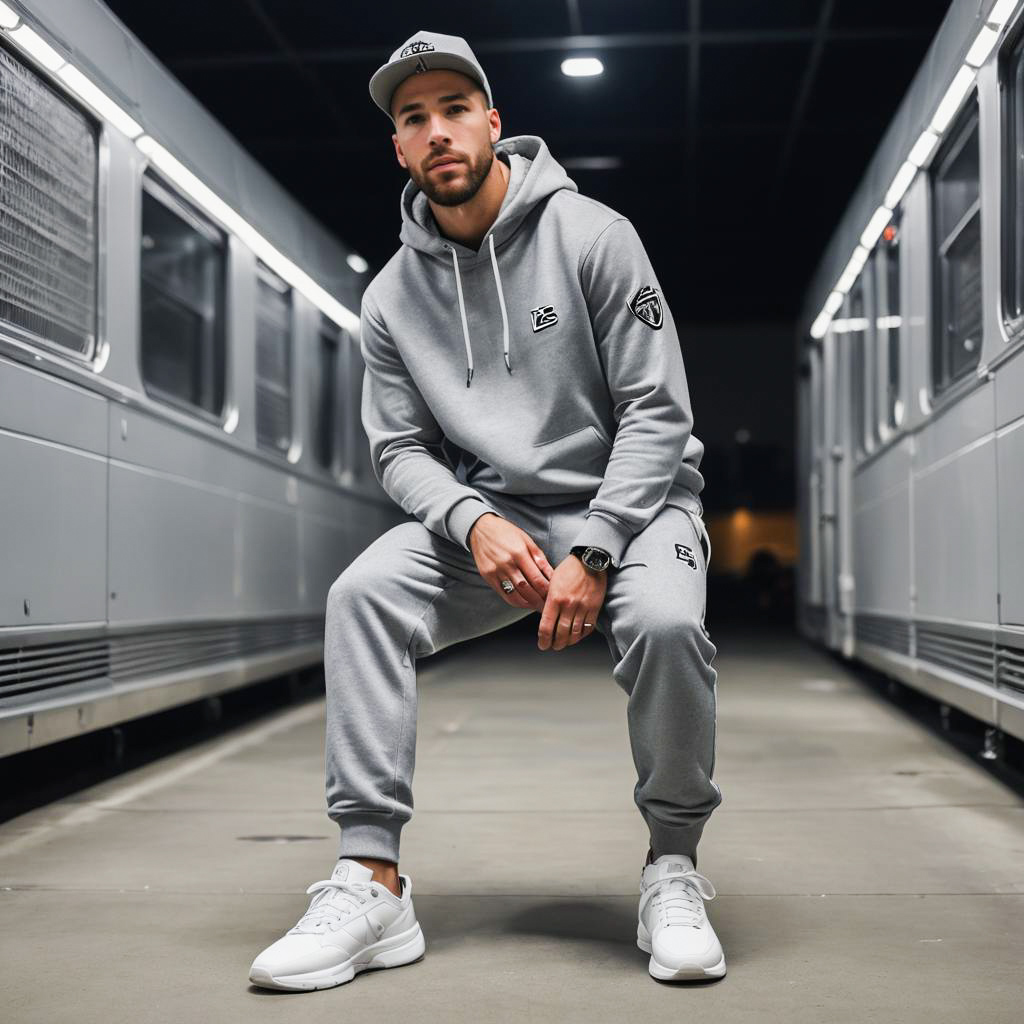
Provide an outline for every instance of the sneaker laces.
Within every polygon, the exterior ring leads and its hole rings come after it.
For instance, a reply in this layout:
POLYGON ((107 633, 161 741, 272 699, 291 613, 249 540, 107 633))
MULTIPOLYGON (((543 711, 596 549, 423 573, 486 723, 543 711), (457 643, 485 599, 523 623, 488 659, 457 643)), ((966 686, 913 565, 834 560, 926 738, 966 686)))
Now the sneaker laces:
POLYGON ((711 882, 696 870, 672 874, 657 880, 645 888, 640 901, 639 912, 642 916, 649 902, 656 896, 660 897, 657 904, 662 919, 666 926, 688 926, 699 928, 702 922, 703 908, 702 898, 710 900, 715 898, 716 892, 711 882))
POLYGON ((290 931, 293 933, 314 932, 323 924, 341 920, 356 911, 367 900, 358 893, 367 890, 371 883, 352 882, 340 879, 325 879, 313 883, 306 890, 307 894, 316 893, 307 911, 290 931))

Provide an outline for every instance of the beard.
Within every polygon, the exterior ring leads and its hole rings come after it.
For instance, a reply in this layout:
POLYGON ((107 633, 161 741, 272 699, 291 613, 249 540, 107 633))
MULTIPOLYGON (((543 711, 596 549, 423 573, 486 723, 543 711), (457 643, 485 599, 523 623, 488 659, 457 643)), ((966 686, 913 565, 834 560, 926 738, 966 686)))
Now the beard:
MULTIPOLYGON (((440 206, 453 207, 465 203, 474 197, 490 172, 494 157, 493 146, 488 146, 474 156, 463 160, 454 171, 440 175, 432 174, 430 170, 421 174, 409 166, 410 175, 415 183, 426 195, 430 200, 440 206)), ((438 159, 432 155, 431 161, 438 159)))

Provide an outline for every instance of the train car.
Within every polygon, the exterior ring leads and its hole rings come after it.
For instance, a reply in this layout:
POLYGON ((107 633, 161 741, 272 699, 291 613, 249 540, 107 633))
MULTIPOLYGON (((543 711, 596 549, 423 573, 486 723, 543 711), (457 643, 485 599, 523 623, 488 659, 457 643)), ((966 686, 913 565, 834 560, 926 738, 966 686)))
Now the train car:
POLYGON ((103 5, 93 0, 0 2, 0 710, 0 757, 320 663, 327 589, 356 553, 403 516, 374 478, 359 412, 364 365, 358 347, 358 311, 369 268, 272 179, 103 5))
MULTIPOLYGON (((813 274, 798 328, 797 435, 798 506, 801 558, 797 585, 799 629, 807 636, 984 722, 987 756, 997 756, 1002 734, 1024 738, 1024 262, 1024 15, 1021 0, 955 0, 813 274)), ((822 171, 842 153, 822 153, 822 171)))

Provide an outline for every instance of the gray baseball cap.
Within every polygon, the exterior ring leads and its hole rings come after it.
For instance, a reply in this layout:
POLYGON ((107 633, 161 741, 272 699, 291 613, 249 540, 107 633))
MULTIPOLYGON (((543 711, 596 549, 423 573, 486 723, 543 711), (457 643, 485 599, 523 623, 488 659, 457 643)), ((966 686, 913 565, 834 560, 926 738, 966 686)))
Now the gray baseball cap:
POLYGON ((394 51, 388 61, 375 72, 369 82, 369 91, 374 102, 391 118, 390 103, 396 88, 410 75, 436 69, 448 69, 458 71, 477 80, 486 94, 489 108, 493 106, 490 87, 482 68, 465 39, 461 37, 420 30, 413 34, 394 51))

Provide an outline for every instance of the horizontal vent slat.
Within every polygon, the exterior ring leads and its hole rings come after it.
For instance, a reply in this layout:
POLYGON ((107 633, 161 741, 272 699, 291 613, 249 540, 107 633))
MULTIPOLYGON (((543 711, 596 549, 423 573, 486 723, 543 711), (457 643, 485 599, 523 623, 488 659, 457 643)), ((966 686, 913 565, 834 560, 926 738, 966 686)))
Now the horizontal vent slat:
POLYGON ((149 676, 188 669, 225 660, 273 651, 322 640, 324 635, 324 619, 315 618, 280 622, 215 624, 136 632, 108 638, 68 641, 0 649, 0 698, 25 696, 34 692, 48 693, 65 685, 93 680, 143 680, 149 676))

